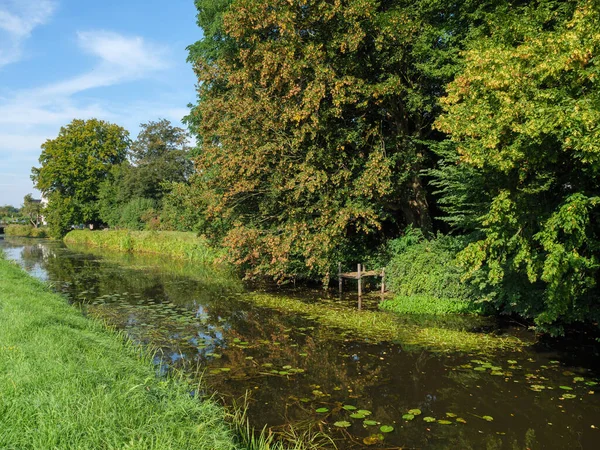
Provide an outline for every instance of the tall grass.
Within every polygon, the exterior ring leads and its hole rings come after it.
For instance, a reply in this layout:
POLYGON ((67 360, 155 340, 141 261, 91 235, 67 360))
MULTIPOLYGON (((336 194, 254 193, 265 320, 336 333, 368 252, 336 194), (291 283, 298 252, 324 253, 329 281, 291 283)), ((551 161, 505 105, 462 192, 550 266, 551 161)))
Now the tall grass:
POLYGON ((5 226, 5 234, 9 236, 26 237, 40 238, 44 238, 48 237, 47 229, 44 227, 40 227, 36 228, 31 225, 23 225, 13 224, 5 226))
POLYGON ((86 230, 74 230, 65 235, 64 242, 72 244, 82 244, 106 248, 123 252, 159 254, 169 257, 209 264, 216 264, 221 262, 225 251, 211 247, 207 240, 191 232, 151 231, 111 230, 94 231, 86 230))
POLYGON ((102 324, 84 317, 61 297, 49 291, 46 286, 30 277, 14 264, 0 258, 0 448, 13 449, 186 449, 227 450, 236 448, 235 436, 225 422, 223 409, 211 401, 193 398, 190 385, 175 379, 158 379, 148 357, 143 357, 139 349, 114 332, 109 332, 102 324))

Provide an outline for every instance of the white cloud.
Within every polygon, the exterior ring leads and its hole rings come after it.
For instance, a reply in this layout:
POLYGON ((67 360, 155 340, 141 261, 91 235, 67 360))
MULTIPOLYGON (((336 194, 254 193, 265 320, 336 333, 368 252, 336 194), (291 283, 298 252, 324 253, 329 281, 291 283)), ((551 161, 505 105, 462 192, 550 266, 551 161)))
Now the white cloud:
POLYGON ((35 28, 48 22, 55 10, 57 5, 55 1, 51 0, 2 0, 0 3, 0 38, 2 42, 0 49, 0 67, 18 61, 22 55, 22 47, 24 42, 31 34, 35 28))
POLYGON ((166 49, 148 43, 141 37, 129 37, 106 31, 78 33, 78 42, 83 51, 98 57, 99 61, 93 69, 87 72, 62 81, 17 92, 9 99, 0 99, 0 125, 18 125, 22 126, 59 125, 69 122, 74 118, 102 117, 106 118, 111 116, 110 112, 97 104, 78 105, 72 98, 75 94, 90 90, 145 78, 155 72, 169 67, 166 57, 166 49))
MULTIPOLYGON (((118 123, 134 132, 140 122, 159 117, 171 118, 175 121, 179 120, 188 110, 176 108, 168 101, 126 103, 96 95, 90 90, 149 78, 161 71, 170 68, 167 49, 149 42, 141 37, 124 35, 107 31, 87 31, 76 34, 76 41, 82 52, 94 56, 97 61, 88 71, 57 82, 12 92, 3 90, 0 100, 0 173, 21 173, 17 179, 20 184, 13 189, 0 191, 0 204, 18 202, 27 192, 31 192, 29 173, 30 168, 37 164, 41 146, 46 139, 56 137, 60 127, 75 119, 88 119, 93 117, 118 123)), ((8 21, 3 21, 0 29, 9 28, 8 21)), ((0 176, 0 182, 7 181, 6 177, 0 176)), ((12 24, 11 28, 19 29, 18 25, 12 24)), ((1 5, 6 0, 0 0, 1 5)))

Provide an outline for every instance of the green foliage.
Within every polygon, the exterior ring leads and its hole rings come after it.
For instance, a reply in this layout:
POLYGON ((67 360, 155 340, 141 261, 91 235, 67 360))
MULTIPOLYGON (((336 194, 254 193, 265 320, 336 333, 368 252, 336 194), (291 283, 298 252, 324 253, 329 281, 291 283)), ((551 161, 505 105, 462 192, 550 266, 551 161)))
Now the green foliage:
POLYGON ((467 53, 465 69, 449 87, 444 101, 446 112, 438 121, 439 128, 451 135, 456 152, 437 174, 442 193, 449 194, 461 179, 466 185, 460 194, 445 199, 455 225, 476 230, 481 236, 459 255, 460 261, 499 309, 534 318, 538 328, 560 333, 562 324, 599 319, 598 290, 600 236, 598 231, 600 184, 600 154, 597 143, 600 139, 600 86, 598 54, 600 50, 600 4, 595 0, 583 0, 575 2, 536 2, 513 10, 500 18, 491 36, 474 42, 467 53))
POLYGON ((31 225, 21 225, 13 224, 5 227, 5 234, 9 236, 29 237, 36 238, 44 238, 48 237, 48 233, 45 227, 35 227, 31 225))
POLYGON ((34 228, 37 228, 42 221, 43 207, 40 200, 34 200, 31 194, 27 194, 24 198, 23 206, 21 209, 21 214, 25 216, 29 221, 34 228))
POLYGON ((81 224, 81 216, 79 207, 74 198, 63 196, 58 192, 54 192, 48 196, 49 201, 45 211, 45 215, 48 225, 48 230, 49 236, 55 239, 60 239, 75 225, 81 224))
POLYGON ((150 220, 148 219, 156 215, 156 204, 154 200, 143 198, 134 198, 127 203, 121 208, 117 224, 119 227, 131 230, 143 230, 147 227, 146 223, 150 220))
POLYGON ((465 238, 440 235, 432 239, 426 239, 421 230, 408 228, 403 237, 388 242, 388 251, 391 257, 386 269, 387 285, 391 291, 403 297, 409 297, 415 295, 423 295, 428 298, 451 299, 461 301, 466 304, 477 299, 477 292, 472 285, 462 282, 461 278, 464 272, 456 262, 456 254, 463 249, 467 242, 465 238))
POLYGON ((437 98, 460 65, 459 51, 466 36, 479 29, 466 19, 483 16, 490 7, 486 2, 421 1, 388 3, 371 0, 318 1, 307 4, 283 1, 267 3, 256 0, 197 0, 199 24, 205 28, 205 38, 189 48, 199 81, 199 102, 187 119, 201 144, 196 161, 201 175, 195 179, 209 195, 207 221, 218 217, 231 227, 222 240, 235 264, 243 267, 249 276, 268 275, 278 280, 303 276, 328 278, 336 261, 348 261, 362 249, 377 247, 390 235, 411 223, 428 231, 432 227, 422 171, 431 161, 427 143, 438 136, 431 126, 439 110, 437 98))
POLYGON ((182 128, 172 126, 168 120, 162 119, 156 122, 152 121, 140 125, 141 131, 131 147, 130 156, 133 164, 128 170, 124 171, 120 188, 122 196, 128 199, 139 197, 160 200, 165 193, 165 189, 170 183, 185 182, 192 172, 192 163, 188 156, 188 136, 182 128))
POLYGON ((32 168, 32 178, 36 187, 46 195, 49 199, 47 220, 54 236, 61 236, 72 224, 99 223, 98 191, 100 183, 108 177, 112 166, 121 163, 125 158, 129 142, 128 132, 119 126, 95 119, 85 120, 75 120, 61 129, 57 138, 45 142, 42 146, 42 151, 39 161, 42 166, 32 168))
POLYGON ((49 291, 46 286, 26 275, 18 266, 0 258, 0 356, 0 396, 2 400, 2 419, 0 423, 0 447, 30 449, 58 448, 67 449, 98 448, 163 449, 167 448, 219 450, 233 450, 237 448, 234 436, 225 422, 223 409, 211 401, 190 396, 190 391, 199 389, 175 378, 157 378, 150 356, 140 357, 140 350, 115 333, 108 332, 102 324, 84 317, 61 297, 49 291))

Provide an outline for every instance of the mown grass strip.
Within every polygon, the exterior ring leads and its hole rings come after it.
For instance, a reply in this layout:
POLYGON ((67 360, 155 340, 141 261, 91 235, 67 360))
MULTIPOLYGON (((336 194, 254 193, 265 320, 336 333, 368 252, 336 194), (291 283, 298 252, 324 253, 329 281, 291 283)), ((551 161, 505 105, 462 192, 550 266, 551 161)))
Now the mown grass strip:
POLYGON ((179 380, 157 378, 149 358, 141 355, 140 350, 116 333, 108 331, 101 323, 86 318, 43 284, 27 275, 19 267, 0 258, 0 448, 15 449, 77 449, 94 448, 117 449, 235 449, 234 436, 225 422, 223 409, 211 401, 202 401, 190 395, 191 386, 179 380))
POLYGON ((82 244, 110 249, 125 252, 159 254, 171 258, 191 261, 208 264, 217 264, 221 262, 225 251, 211 247, 207 240, 190 232, 145 231, 113 230, 92 231, 88 230, 74 230, 65 235, 64 242, 71 244, 82 244))
POLYGON ((441 352, 451 352, 456 351, 485 353, 506 349, 518 350, 525 345, 521 340, 512 337, 450 329, 434 326, 426 325, 415 316, 414 321, 409 317, 399 318, 396 314, 380 311, 359 311, 354 309, 318 303, 308 303, 281 295, 257 294, 250 294, 239 297, 262 307, 304 315, 328 327, 333 327, 352 332, 355 337, 367 338, 375 342, 382 341, 392 341, 400 343, 407 350, 415 348, 441 352))

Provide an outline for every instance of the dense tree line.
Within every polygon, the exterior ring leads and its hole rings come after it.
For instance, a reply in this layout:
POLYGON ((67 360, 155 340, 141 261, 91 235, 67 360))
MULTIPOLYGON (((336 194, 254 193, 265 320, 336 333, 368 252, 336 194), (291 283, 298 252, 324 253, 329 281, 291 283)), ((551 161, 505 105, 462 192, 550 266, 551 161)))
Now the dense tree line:
POLYGON ((303 278, 327 281, 339 262, 347 264, 366 259, 385 263, 408 227, 433 240, 439 232, 456 236, 454 244, 443 244, 445 262, 452 248, 458 265, 452 267, 453 287, 460 276, 474 298, 486 300, 500 312, 513 312, 534 319, 539 327, 556 330, 564 323, 599 319, 598 299, 600 127, 599 53, 600 7, 599 0, 537 1, 472 0, 461 2, 442 0, 319 0, 313 1, 195 0, 203 38, 187 48, 198 78, 198 98, 185 120, 198 145, 188 150, 185 132, 163 121, 143 125, 139 138, 132 144, 126 131, 101 122, 71 123, 56 139, 44 144, 40 169, 33 169, 37 187, 50 194, 49 220, 55 210, 59 234, 67 223, 97 221, 114 226, 188 230, 201 233, 229 250, 230 259, 249 276, 267 276, 279 281, 303 278), (56 169, 50 169, 59 146, 83 148, 81 160, 71 156, 56 169), (88 127, 101 131, 102 139, 89 138, 88 127), (66 169, 77 182, 73 186, 61 175, 66 169))

